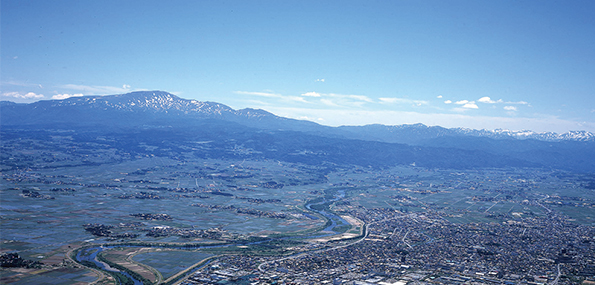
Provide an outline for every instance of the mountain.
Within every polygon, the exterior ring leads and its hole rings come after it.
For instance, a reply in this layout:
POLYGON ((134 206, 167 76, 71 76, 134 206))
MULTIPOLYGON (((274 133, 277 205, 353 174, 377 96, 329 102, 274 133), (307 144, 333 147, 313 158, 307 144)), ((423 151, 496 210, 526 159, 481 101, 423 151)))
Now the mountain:
POLYGON ((3 125, 42 125, 48 123, 54 124, 58 123, 80 125, 99 124, 134 125, 155 123, 161 124, 165 121, 182 118, 183 120, 212 118, 236 122, 248 126, 266 129, 282 129, 306 132, 319 135, 395 143, 417 144, 425 140, 448 136, 464 136, 485 137, 499 139, 532 139, 546 141, 595 141, 595 134, 584 131, 574 131, 561 134, 550 132, 539 133, 530 131, 490 130, 478 130, 463 128, 455 128, 449 129, 437 126, 426 126, 421 124, 390 126, 376 124, 363 126, 344 126, 336 128, 322 126, 313 122, 297 120, 280 117, 263 110, 249 108, 236 110, 219 103, 184 99, 164 91, 141 91, 119 95, 74 97, 62 100, 41 101, 30 104, 20 104, 4 101, 0 102, 3 111, 1 119, 3 125), (135 118, 127 121, 127 117, 135 118))
POLYGON ((584 172, 595 172, 595 142, 591 133, 577 132, 560 135, 551 133, 541 134, 527 132, 493 131, 429 127, 421 124, 394 126, 375 125, 359 126, 329 127, 310 122, 280 117, 263 110, 251 109, 236 110, 219 103, 183 99, 169 93, 160 91, 143 91, 119 95, 74 97, 62 100, 41 101, 29 104, 17 104, 9 102, 0 102, 0 114, 2 138, 8 140, 27 137, 42 140, 52 139, 53 132, 66 130, 72 133, 72 139, 79 143, 87 145, 98 144, 136 155, 158 155, 180 157, 187 155, 216 158, 245 159, 266 159, 322 165, 354 164, 363 166, 382 167, 400 164, 444 168, 525 167, 536 167, 584 172))
MULTIPOLYGON (((2 104, 2 124, 7 125, 33 125, 56 124, 83 125, 103 124, 107 122, 119 125, 130 126, 155 122, 164 119, 173 119, 177 117, 202 118, 224 118, 236 115, 236 111, 227 106, 217 103, 182 99, 169 93, 160 91, 153 91, 149 92, 136 92, 120 95, 74 97, 62 100, 41 101, 30 104, 2 104), (136 120, 126 120, 127 116, 136 120)), ((251 116, 251 112, 245 112, 245 116, 251 116)), ((255 117, 268 115, 261 113, 255 117)))
POLYGON ((73 97, 62 100, 54 100, 40 101, 29 104, 18 104, 4 101, 0 102, 1 111, 0 118, 3 126, 42 126, 46 125, 110 127, 157 126, 162 126, 170 124, 192 124, 198 120, 215 119, 239 123, 243 125, 265 129, 289 129, 298 130, 307 129, 312 131, 317 128, 324 129, 328 128, 312 122, 295 120, 276 116, 266 111, 248 108, 239 110, 235 110, 223 104, 184 99, 169 93, 161 91, 140 91, 121 95, 73 97))
POLYGON ((550 132, 544 132, 540 133, 526 130, 518 131, 505 130, 501 129, 491 130, 477 130, 465 128, 452 128, 450 129, 437 126, 428 126, 421 124, 404 125, 390 126, 374 124, 375 125, 357 126, 343 126, 338 128, 352 134, 351 137, 355 137, 359 136, 371 140, 387 142, 414 144, 418 144, 423 141, 448 136, 471 137, 483 137, 495 139, 515 139, 524 140, 529 139, 552 142, 571 141, 576 141, 591 142, 595 141, 595 134, 585 131, 572 131, 561 134, 550 132))
POLYGON ((534 139, 544 141, 595 141, 595 134, 585 131, 571 131, 561 134, 550 132, 535 132, 527 130, 515 131, 502 129, 490 130, 477 130, 462 128, 458 128, 454 129, 455 132, 462 134, 481 137, 500 138, 530 139, 534 139))

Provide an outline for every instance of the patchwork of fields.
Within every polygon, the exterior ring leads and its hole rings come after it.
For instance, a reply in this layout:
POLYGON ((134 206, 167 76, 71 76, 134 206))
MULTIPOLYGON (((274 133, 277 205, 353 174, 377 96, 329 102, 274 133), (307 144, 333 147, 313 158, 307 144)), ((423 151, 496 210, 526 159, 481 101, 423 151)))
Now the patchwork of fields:
POLYGON ((149 280, 162 282, 206 258, 221 254, 272 255, 308 252, 326 243, 328 247, 363 235, 362 223, 372 221, 375 210, 388 210, 401 215, 436 215, 451 224, 526 222, 529 218, 547 217, 554 213, 571 223, 592 227, 595 223, 595 194, 582 181, 587 178, 581 175, 532 169, 497 169, 465 170, 428 169, 409 166, 379 169, 357 167, 317 166, 269 161, 198 159, 175 160, 163 157, 146 157, 117 163, 82 166, 12 170, 2 172, 1 204, 2 222, 2 253, 17 252, 22 258, 45 263, 43 269, 2 269, 2 282, 19 284, 52 279, 59 275, 60 284, 92 281, 94 275, 109 281, 111 277, 94 274, 74 264, 67 256, 67 251, 89 246, 104 244, 137 245, 136 249, 116 248, 101 254, 105 259, 135 271, 149 280), (174 248, 190 244, 222 244, 226 246, 182 251, 174 248), (333 219, 351 221, 346 225, 339 224, 333 229, 321 232, 333 219), (317 210, 344 216, 330 219, 317 210), (314 203, 316 212, 305 207, 308 203, 314 203), (155 245, 168 245, 173 249, 161 248, 155 245))

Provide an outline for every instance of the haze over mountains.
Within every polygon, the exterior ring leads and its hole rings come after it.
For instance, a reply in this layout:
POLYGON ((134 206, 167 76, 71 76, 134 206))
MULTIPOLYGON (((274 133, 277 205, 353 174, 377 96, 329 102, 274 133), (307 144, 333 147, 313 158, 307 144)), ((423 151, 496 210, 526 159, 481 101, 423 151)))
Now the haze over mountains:
POLYGON ((75 97, 62 100, 41 101, 29 104, 20 104, 3 101, 1 105, 2 136, 6 138, 22 136, 44 136, 58 130, 71 130, 75 140, 90 141, 111 136, 113 146, 140 153, 148 153, 147 148, 138 148, 139 144, 156 146, 150 151, 155 155, 177 152, 191 152, 195 155, 207 157, 246 158, 258 158, 318 164, 354 164, 377 167, 381 167, 399 164, 413 164, 425 167, 460 168, 491 167, 534 167, 585 172, 595 172, 595 135, 582 130, 563 134, 500 130, 491 131, 457 128, 449 129, 436 126, 430 127, 421 124, 393 126, 377 125, 330 127, 311 122, 280 117, 263 110, 251 109, 236 110, 219 103, 183 99, 169 93, 160 91, 142 91, 120 95, 75 97))

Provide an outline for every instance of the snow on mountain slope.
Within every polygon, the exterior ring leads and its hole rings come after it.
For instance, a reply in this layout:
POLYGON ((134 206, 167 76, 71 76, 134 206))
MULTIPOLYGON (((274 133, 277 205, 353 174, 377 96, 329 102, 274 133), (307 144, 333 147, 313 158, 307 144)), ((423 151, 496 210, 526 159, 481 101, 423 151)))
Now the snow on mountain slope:
POLYGON ((111 108, 115 110, 126 111, 139 111, 166 112, 191 113, 214 114, 221 115, 225 113, 235 113, 236 111, 225 105, 218 103, 183 99, 167 92, 157 91, 140 91, 121 95, 101 96, 94 96, 74 97, 62 100, 44 101, 50 103, 48 107, 75 106, 104 109, 111 108))
POLYGON ((545 141, 595 141, 595 134, 585 131, 572 131, 560 134, 552 132, 535 132, 527 130, 515 131, 503 129, 489 130, 481 129, 483 130, 478 130, 463 128, 453 128, 454 131, 459 134, 481 137, 498 138, 530 139, 545 141))
MULTIPOLYGON (((384 125, 348 126, 335 128, 322 126, 312 122, 279 117, 264 110, 247 108, 239 110, 235 110, 225 105, 214 102, 206 102, 181 98, 175 95, 162 91, 140 91, 119 95, 73 97, 62 100, 53 100, 41 101, 29 104, 18 104, 4 101, 1 103, 4 123, 18 122, 18 124, 37 121, 42 122, 56 118, 65 118, 62 120, 75 120, 85 114, 95 112, 112 112, 112 114, 132 114, 137 113, 179 116, 183 118, 214 118, 228 120, 248 126, 266 129, 286 129, 332 136, 358 138, 373 141, 408 143, 414 143, 421 140, 447 136, 466 136, 483 137, 499 139, 532 139, 544 141, 595 141, 595 134, 584 131, 573 131, 561 134, 550 132, 540 133, 526 130, 514 131, 502 129, 490 130, 479 130, 464 128, 453 128, 449 129, 437 126, 428 126, 421 124, 388 126, 384 125), (74 113, 69 118, 67 113, 74 113), (45 112, 45 116, 37 116, 45 112)), ((101 113, 96 118, 106 115, 101 113)))

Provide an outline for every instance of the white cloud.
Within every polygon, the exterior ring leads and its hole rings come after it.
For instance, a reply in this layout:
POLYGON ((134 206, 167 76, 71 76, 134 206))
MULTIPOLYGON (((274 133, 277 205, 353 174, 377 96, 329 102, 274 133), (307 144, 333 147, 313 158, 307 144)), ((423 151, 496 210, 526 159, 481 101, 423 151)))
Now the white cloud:
POLYGON ((483 97, 479 99, 478 102, 485 103, 493 104, 498 103, 502 103, 504 102, 500 99, 496 101, 493 100, 489 97, 483 97))
POLYGON ((124 84, 123 87, 125 89, 129 89, 132 87, 130 85, 124 84))
POLYGON ((2 96, 6 97, 10 97, 22 99, 37 99, 44 98, 44 95, 40 94, 37 94, 33 92, 29 92, 25 94, 21 94, 20 92, 5 92, 7 93, 2 93, 2 96))
POLYGON ((529 103, 524 101, 520 101, 516 102, 506 102, 506 104, 514 104, 525 105, 529 105, 529 103))
POLYGON ((496 100, 492 100, 491 98, 486 96, 479 99, 478 98, 478 102, 483 103, 494 104, 499 103, 512 104, 525 105, 529 105, 529 103, 524 101, 510 102, 505 102, 501 99, 496 100))
POLYGON ((447 100, 443 102, 446 104, 450 104, 453 102, 451 100, 447 100))
POLYGON ((53 99, 61 100, 73 97, 81 97, 84 95, 80 93, 78 94, 59 94, 52 96, 52 100, 53 99))
POLYGON ((463 108, 472 109, 478 109, 478 106, 474 103, 476 102, 470 102, 465 104, 461 107, 463 108))
POLYGON ((483 97, 479 99, 478 102, 485 103, 489 103, 493 102, 490 97, 483 97))
POLYGON ((235 94, 239 94, 257 96, 271 98, 276 98, 288 101, 292 101, 306 103, 311 103, 307 101, 302 97, 298 96, 285 96, 280 94, 269 92, 260 92, 240 91, 234 91, 235 94))
POLYGON ((379 98, 380 102, 383 103, 398 103, 400 98, 379 98))
POLYGON ((297 96, 285 96, 281 98, 284 99, 294 101, 305 103, 311 103, 307 101, 306 102, 305 98, 297 96))
POLYGON ((277 98, 281 100, 304 103, 313 104, 315 101, 307 101, 312 99, 310 98, 325 98, 319 101, 326 105, 338 107, 342 106, 347 107, 360 107, 367 102, 373 103, 373 100, 366 96, 360 95, 348 95, 329 93, 330 94, 325 94, 312 91, 301 94, 301 96, 288 96, 280 94, 269 92, 234 91, 233 93, 247 95, 264 97, 273 98, 277 98))
POLYGON ((320 95, 321 99, 319 100, 324 104, 330 106, 339 107, 343 107, 354 108, 352 107, 360 108, 367 103, 374 103, 374 101, 368 97, 363 95, 349 95, 330 93, 326 94, 322 93, 315 93, 320 95))
POLYGON ((513 106, 506 106, 505 105, 504 110, 511 111, 517 111, 517 107, 513 106))
POLYGON ((373 103, 373 100, 366 96, 362 95, 346 95, 330 93, 329 96, 339 98, 344 98, 355 99, 361 101, 373 103))
POLYGON ((319 122, 319 123, 324 121, 324 119, 320 118, 312 118, 307 116, 303 116, 295 119, 301 120, 305 120, 310 121, 319 122))
POLYGON ((404 98, 400 98, 390 97, 388 98, 379 98, 381 104, 382 103, 389 103, 408 104, 413 104, 417 106, 425 105, 429 104, 428 101, 420 100, 416 100, 404 98))
MULTIPOLYGON (((478 109, 478 107, 475 101, 461 100, 460 101, 456 101, 455 104, 462 105, 461 108, 456 108, 455 111, 463 111, 466 109, 478 109)), ((450 104, 450 102, 452 101, 448 100, 444 103, 450 104)))
POLYGON ((439 98, 439 99, 444 97, 442 95, 438 95, 437 98, 439 98))
POLYGON ((307 92, 302 94, 301 95, 301 96, 310 97, 321 97, 321 94, 316 92, 307 92))
POLYGON ((316 79, 316 82, 325 82, 325 79, 323 78, 321 79, 316 79))

